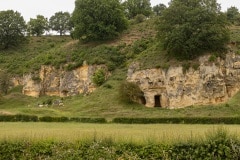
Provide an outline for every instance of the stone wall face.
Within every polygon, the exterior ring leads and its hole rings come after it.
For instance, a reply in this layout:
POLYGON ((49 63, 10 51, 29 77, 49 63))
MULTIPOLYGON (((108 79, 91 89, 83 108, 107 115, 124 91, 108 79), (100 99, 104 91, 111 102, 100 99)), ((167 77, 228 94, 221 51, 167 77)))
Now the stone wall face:
POLYGON ((92 83, 91 78, 94 73, 96 70, 101 68, 107 71, 107 70, 106 66, 102 66, 98 65, 92 66, 85 65, 83 66, 78 68, 72 71, 66 71, 61 69, 57 69, 51 66, 42 66, 38 75, 31 74, 27 74, 23 76, 23 80, 22 82, 23 88, 22 93, 29 96, 38 97, 43 95, 54 96, 61 96, 59 97, 72 96, 77 95, 83 93, 83 94, 87 94, 93 92, 96 88, 94 84, 92 83), (32 77, 38 77, 37 81, 32 77))
POLYGON ((226 102, 229 98, 233 96, 239 91, 240 87, 240 56, 233 53, 227 53, 225 60, 217 59, 215 63, 209 63, 209 56, 204 56, 199 58, 199 62, 200 66, 196 71, 192 67, 184 73, 182 66, 172 67, 168 69, 153 69, 139 70, 139 65, 136 63, 134 63, 129 67, 127 80, 135 83, 139 85, 140 89, 144 92, 144 96, 146 100, 146 107, 156 107, 157 104, 159 107, 168 108, 180 108, 193 105, 199 105, 216 104, 226 102))

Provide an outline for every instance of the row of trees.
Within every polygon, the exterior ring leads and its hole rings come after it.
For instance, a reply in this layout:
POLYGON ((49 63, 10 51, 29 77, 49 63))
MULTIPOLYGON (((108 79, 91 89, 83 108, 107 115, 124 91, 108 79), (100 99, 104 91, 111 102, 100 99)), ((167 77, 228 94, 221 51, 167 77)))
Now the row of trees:
POLYGON ((11 46, 15 46, 26 41, 26 35, 31 35, 38 36, 42 35, 45 31, 49 31, 50 29, 59 32, 61 36, 62 35, 71 30, 73 26, 70 20, 70 13, 66 12, 58 12, 49 19, 49 22, 45 17, 41 15, 37 15, 37 17, 35 18, 31 18, 29 22, 27 24, 24 19, 19 12, 11 10, 6 10, 8 11, 0 11, 0 47, 4 49, 10 48, 8 47, 11 46))
POLYGON ((0 11, 0 47, 5 49, 11 46, 17 45, 21 43, 26 39, 26 35, 40 36, 47 31, 51 30, 56 31, 61 35, 66 33, 72 31, 72 37, 83 40, 101 40, 110 39, 115 37, 119 35, 123 30, 127 29, 128 24, 127 17, 130 19, 137 15, 141 14, 145 16, 150 16, 151 12, 151 7, 150 0, 127 0, 122 3, 118 0, 76 0, 75 5, 75 9, 72 15, 67 12, 58 12, 53 15, 49 20, 41 15, 37 15, 36 18, 31 18, 30 21, 26 23, 20 13, 16 11, 10 10, 4 11, 0 11))
POLYGON ((61 11, 54 14, 54 15, 50 17, 49 22, 48 19, 41 15, 37 15, 36 18, 31 18, 29 22, 27 24, 27 30, 28 34, 37 36, 41 36, 45 31, 49 31, 50 29, 54 31, 57 31, 60 35, 61 36, 67 32, 70 32, 73 26, 73 25, 70 20, 70 13, 68 12, 61 12, 61 11))
POLYGON ((12 11, 4 11, 0 12, 0 45, 6 48, 11 44, 17 44, 25 38, 24 34, 27 30, 32 35, 40 35, 50 27, 53 30, 58 31, 61 35, 73 28, 71 35, 73 38, 85 41, 91 41, 112 39, 116 37, 128 27, 128 20, 139 15, 143 15, 149 17, 153 11, 159 18, 159 22, 157 26, 159 40, 168 52, 168 53, 181 58, 190 59, 207 51, 216 51, 224 48, 224 46, 229 40, 228 20, 235 22, 239 13, 234 7, 230 8, 226 13, 222 13, 219 5, 216 0, 172 0, 169 4, 169 8, 162 4, 160 4, 151 8, 150 0, 127 0, 122 3, 118 0, 76 0, 75 5, 75 9, 71 16, 69 13, 58 12, 48 20, 44 17, 40 15, 35 18, 30 20, 27 25, 25 23, 20 13, 12 11))

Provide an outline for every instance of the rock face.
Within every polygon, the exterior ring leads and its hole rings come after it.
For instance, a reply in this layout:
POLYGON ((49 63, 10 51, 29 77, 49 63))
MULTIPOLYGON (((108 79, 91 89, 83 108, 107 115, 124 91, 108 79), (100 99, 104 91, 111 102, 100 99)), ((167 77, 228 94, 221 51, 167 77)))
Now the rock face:
POLYGON ((22 93, 29 96, 38 97, 43 95, 54 96, 59 96, 61 97, 77 95, 81 93, 87 94, 92 92, 96 88, 94 84, 92 83, 91 78, 95 71, 101 68, 107 71, 107 68, 104 66, 91 66, 85 65, 83 66, 78 68, 72 71, 66 71, 61 69, 57 69, 51 66, 42 66, 40 70, 39 74, 28 74, 23 76, 23 80, 22 82, 23 88, 22 93))
POLYGON ((209 63, 209 56, 204 56, 199 58, 199 62, 200 66, 196 71, 192 67, 184 73, 182 66, 172 67, 168 69, 155 69, 139 70, 139 65, 136 63, 134 63, 129 67, 127 80, 134 83, 138 84, 140 88, 144 93, 144 100, 141 101, 148 107, 176 108, 180 108, 193 105, 197 105, 216 104, 225 102, 231 97, 237 93, 240 89, 240 56, 233 53, 227 53, 225 60, 217 59, 215 63, 209 63))

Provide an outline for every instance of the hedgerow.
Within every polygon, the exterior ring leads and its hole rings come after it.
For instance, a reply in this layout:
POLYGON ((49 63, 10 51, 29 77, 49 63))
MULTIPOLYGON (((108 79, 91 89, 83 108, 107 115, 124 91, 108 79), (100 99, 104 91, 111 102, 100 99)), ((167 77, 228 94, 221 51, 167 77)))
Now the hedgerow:
POLYGON ((57 160, 66 159, 87 159, 91 160, 96 159, 134 159, 138 160, 147 159, 176 159, 180 160, 193 159, 228 159, 234 160, 240 158, 240 143, 237 139, 233 139, 229 137, 221 137, 197 143, 191 142, 171 144, 167 145, 161 144, 135 144, 130 142, 128 143, 116 143, 110 140, 101 140, 85 141, 71 142, 41 141, 37 142, 23 141, 0 141, 0 159, 59 159, 57 160))

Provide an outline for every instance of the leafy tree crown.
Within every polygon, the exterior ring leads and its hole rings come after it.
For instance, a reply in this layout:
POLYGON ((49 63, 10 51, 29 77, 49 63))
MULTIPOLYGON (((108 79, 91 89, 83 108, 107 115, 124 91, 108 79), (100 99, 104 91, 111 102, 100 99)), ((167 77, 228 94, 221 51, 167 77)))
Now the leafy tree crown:
POLYGON ((223 49, 225 44, 229 41, 229 31, 227 25, 228 24, 225 16, 220 10, 220 5, 214 0, 171 0, 169 8, 165 9, 161 16, 159 20, 158 27, 158 35, 164 47, 168 52, 170 54, 175 56, 179 58, 188 59, 192 59, 205 52, 212 51, 218 51, 223 49))
POLYGON ((10 10, 6 10, 8 11, 0 11, 0 47, 6 49, 10 47, 11 46, 16 46, 22 43, 26 40, 25 36, 26 30, 26 23, 20 13, 16 11, 10 10))
POLYGON ((127 28, 127 19, 126 19, 124 14, 123 9, 119 1, 120 0, 76 0, 75 5, 75 10, 74 10, 72 19, 74 26, 74 30, 71 35, 75 38, 88 41, 103 40, 111 39, 117 37, 121 32, 127 28))

